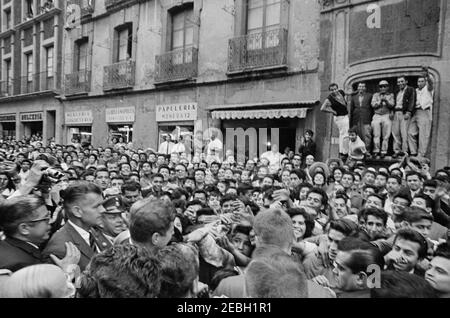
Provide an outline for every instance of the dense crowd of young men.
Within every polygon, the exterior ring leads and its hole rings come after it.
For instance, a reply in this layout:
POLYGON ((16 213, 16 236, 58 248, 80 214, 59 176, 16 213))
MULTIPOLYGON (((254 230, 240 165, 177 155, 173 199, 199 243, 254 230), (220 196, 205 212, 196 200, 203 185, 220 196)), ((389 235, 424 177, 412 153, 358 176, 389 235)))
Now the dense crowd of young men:
POLYGON ((450 167, 431 172, 428 159, 404 156, 387 168, 375 168, 357 159, 350 165, 337 158, 315 163, 316 149, 312 131, 307 131, 299 151, 278 152, 276 145, 258 159, 237 162, 230 151, 223 161, 204 156, 193 156, 191 162, 181 153, 161 154, 149 149, 127 149, 124 144, 96 148, 75 143, 65 146, 52 143, 45 147, 39 137, 28 140, 2 142, 0 152, 0 297, 237 297, 361 298, 365 297, 450 297, 450 167))

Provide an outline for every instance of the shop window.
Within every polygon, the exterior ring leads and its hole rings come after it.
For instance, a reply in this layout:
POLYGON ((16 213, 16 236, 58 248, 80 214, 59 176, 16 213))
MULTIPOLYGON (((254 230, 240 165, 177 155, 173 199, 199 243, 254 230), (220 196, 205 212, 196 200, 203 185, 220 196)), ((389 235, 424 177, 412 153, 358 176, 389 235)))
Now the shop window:
POLYGON ((190 125, 160 125, 159 127, 158 142, 158 146, 165 141, 165 137, 169 135, 171 136, 171 142, 178 142, 183 143, 185 150, 186 156, 192 155, 193 151, 194 129, 194 124, 190 125))
POLYGON ((91 144, 92 142, 92 127, 88 126, 85 126, 81 127, 70 127, 68 131, 68 144, 70 144, 73 139, 74 139, 79 142, 82 146, 86 146, 91 144))
POLYGON ((133 127, 130 123, 130 125, 110 125, 109 127, 110 135, 110 139, 116 138, 118 141, 121 137, 125 144, 133 141, 133 127))

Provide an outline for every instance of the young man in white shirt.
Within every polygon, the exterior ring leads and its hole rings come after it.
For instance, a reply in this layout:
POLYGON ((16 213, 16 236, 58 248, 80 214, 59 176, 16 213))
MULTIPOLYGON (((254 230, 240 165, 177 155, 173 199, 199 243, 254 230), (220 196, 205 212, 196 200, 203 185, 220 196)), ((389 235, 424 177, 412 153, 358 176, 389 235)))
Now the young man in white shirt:
POLYGON ((420 157, 424 157, 427 151, 431 133, 432 115, 433 100, 434 96, 432 79, 427 71, 427 74, 418 78, 418 87, 416 90, 416 100, 415 111, 410 123, 408 131, 408 144, 410 149, 411 155, 419 155, 420 157))

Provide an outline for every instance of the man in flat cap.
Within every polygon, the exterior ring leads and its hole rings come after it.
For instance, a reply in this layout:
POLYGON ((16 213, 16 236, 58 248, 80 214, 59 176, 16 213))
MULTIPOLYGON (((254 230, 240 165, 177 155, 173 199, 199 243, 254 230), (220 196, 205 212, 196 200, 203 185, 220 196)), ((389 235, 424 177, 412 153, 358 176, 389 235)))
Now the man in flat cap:
POLYGON ((102 215, 102 227, 95 228, 94 235, 98 247, 102 251, 112 246, 115 238, 122 232, 126 229, 126 224, 121 213, 125 213, 126 211, 124 204, 120 196, 111 196, 103 202, 103 207, 105 208, 105 212, 102 215))

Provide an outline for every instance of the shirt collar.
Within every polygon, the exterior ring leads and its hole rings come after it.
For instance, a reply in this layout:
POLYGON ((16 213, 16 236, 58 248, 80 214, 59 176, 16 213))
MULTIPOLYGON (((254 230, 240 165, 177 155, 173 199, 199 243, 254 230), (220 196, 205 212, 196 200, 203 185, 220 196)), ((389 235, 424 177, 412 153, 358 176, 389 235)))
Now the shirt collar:
POLYGON ((68 222, 80 235, 87 243, 89 246, 90 244, 90 233, 82 228, 76 225, 70 220, 68 220, 68 222))

